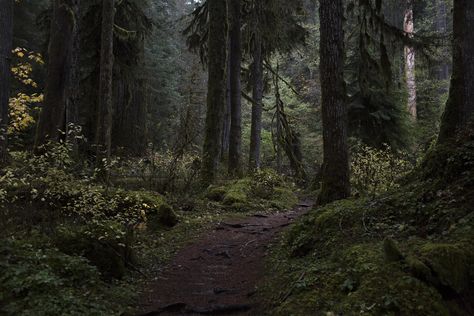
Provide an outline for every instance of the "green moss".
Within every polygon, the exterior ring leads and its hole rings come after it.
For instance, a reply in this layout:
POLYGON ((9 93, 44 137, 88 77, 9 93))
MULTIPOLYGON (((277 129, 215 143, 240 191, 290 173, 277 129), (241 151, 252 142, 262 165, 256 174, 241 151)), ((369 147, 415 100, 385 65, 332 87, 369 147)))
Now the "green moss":
POLYGON ((461 293, 467 290, 474 279, 473 270, 474 272, 474 249, 471 242, 470 244, 460 242, 451 244, 443 243, 431 243, 423 245, 420 250, 421 255, 423 259, 431 268, 436 276, 442 284, 449 287, 459 293, 461 293))

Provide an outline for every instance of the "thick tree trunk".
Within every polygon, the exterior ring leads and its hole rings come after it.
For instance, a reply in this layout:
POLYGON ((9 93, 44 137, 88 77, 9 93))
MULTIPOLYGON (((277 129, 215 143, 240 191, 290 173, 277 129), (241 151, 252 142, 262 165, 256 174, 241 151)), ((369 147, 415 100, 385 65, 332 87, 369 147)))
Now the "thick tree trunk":
POLYGON ((230 175, 240 176, 242 173, 242 159, 241 155, 242 149, 242 130, 241 123, 242 119, 241 96, 241 22, 241 0, 231 0, 229 6, 230 6, 229 10, 232 16, 232 21, 230 35, 230 71, 231 101, 231 121, 229 141, 229 163, 228 167, 230 175))
POLYGON ((46 81, 45 94, 43 105, 39 120, 35 143, 35 150, 37 150, 48 141, 58 141, 65 131, 65 114, 70 82, 71 55, 73 42, 74 19, 73 12, 65 0, 54 0, 53 5, 53 15, 50 28, 50 37, 48 51, 48 72, 46 81))
POLYGON ((223 120, 226 103, 226 89, 227 55, 226 51, 227 47, 227 8, 226 1, 218 0, 208 0, 209 26, 208 61, 208 85, 207 108, 204 146, 203 147, 202 175, 203 184, 207 185, 212 183, 215 179, 219 160, 219 152, 221 148, 221 141, 223 125, 223 120))
POLYGON ((11 71, 10 66, 12 50, 13 28, 13 10, 14 0, 0 0, 0 165, 4 163, 8 159, 7 146, 7 135, 8 123, 9 103, 10 89, 11 71))
MULTIPOLYGON (((404 50, 405 64, 405 72, 407 88, 408 96, 407 104, 407 108, 409 112, 411 117, 416 121, 417 115, 417 91, 416 82, 415 63, 415 59, 416 55, 415 48, 411 46, 405 46, 404 50)), ((404 18, 404 31, 409 37, 413 37, 414 30, 413 7, 413 0, 407 0, 407 7, 405 11, 404 18)))
POLYGON ((100 66, 98 119, 97 126, 96 142, 97 148, 97 159, 98 165, 102 165, 102 159, 110 160, 111 152, 111 140, 113 109, 112 97, 113 91, 112 87, 113 71, 114 58, 113 51, 114 18, 115 14, 114 0, 103 0, 102 15, 100 66))
POLYGON ((343 27, 344 11, 343 0, 320 0, 320 69, 322 101, 323 144, 324 155, 321 192, 318 199, 319 204, 325 204, 337 200, 347 198, 350 194, 350 185, 349 154, 347 140, 348 136, 347 108, 345 103, 344 68, 344 32, 343 27))
POLYGON ((253 52, 252 77, 253 90, 252 94, 253 102, 252 106, 251 129, 250 143, 249 160, 249 170, 252 171, 260 168, 261 135, 262 126, 263 94, 263 65, 262 42, 262 36, 257 28, 255 34, 253 52))
POLYGON ((470 0, 454 0, 454 6, 453 17, 454 21, 453 28, 453 71, 449 96, 444 114, 442 119, 439 140, 441 143, 446 142, 455 135, 458 130, 463 128, 472 118, 474 111, 474 31, 474 1, 470 0))

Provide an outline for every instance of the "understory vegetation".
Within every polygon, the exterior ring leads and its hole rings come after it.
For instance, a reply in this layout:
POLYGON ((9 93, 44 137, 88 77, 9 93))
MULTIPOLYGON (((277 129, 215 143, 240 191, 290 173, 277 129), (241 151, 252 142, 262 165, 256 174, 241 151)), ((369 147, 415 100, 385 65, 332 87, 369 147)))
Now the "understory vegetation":
POLYGON ((0 178, 0 240, 0 298, 0 312, 17 315, 86 315, 119 314, 125 311, 133 311, 145 280, 156 273, 179 248, 197 236, 208 226, 230 217, 238 217, 250 212, 275 212, 291 208, 296 202, 296 188, 272 170, 258 172, 252 177, 234 181, 229 180, 204 192, 198 192, 187 199, 175 199, 150 191, 101 185, 95 179, 101 171, 79 163, 74 157, 71 143, 66 142, 55 145, 50 144, 44 155, 31 155, 20 152, 12 154, 12 162, 0 178))

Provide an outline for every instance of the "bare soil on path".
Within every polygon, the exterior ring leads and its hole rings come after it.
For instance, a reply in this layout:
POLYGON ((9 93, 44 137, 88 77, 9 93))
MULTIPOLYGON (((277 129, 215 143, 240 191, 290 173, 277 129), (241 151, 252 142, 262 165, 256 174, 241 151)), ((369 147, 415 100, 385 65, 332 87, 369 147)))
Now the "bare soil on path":
POLYGON ((179 251, 174 258, 153 282, 149 286, 148 291, 143 296, 140 315, 259 315, 259 307, 256 297, 257 287, 264 274, 265 257, 269 246, 279 232, 312 207, 312 201, 302 201, 292 210, 287 212, 267 215, 255 214, 244 219, 224 221, 220 223, 193 243, 179 251))

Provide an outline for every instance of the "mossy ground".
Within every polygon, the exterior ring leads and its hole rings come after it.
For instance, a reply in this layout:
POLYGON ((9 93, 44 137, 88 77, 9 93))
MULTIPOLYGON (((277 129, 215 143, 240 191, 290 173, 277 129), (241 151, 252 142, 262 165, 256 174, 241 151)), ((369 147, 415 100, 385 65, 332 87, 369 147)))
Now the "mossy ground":
POLYGON ((280 242, 272 251, 268 264, 268 278, 263 287, 262 298, 266 303, 268 315, 460 315, 473 314, 474 265, 474 137, 470 134, 448 146, 440 147, 429 155, 425 161, 400 189, 372 199, 366 198, 343 200, 314 210, 305 216, 281 238, 280 242))
POLYGON ((224 209, 233 212, 270 212, 281 211, 289 209, 297 203, 298 199, 295 193, 296 189, 294 185, 287 182, 272 170, 263 170, 257 172, 251 177, 238 180, 229 181, 222 185, 209 187, 206 193, 206 199, 214 203, 215 207, 224 209))

